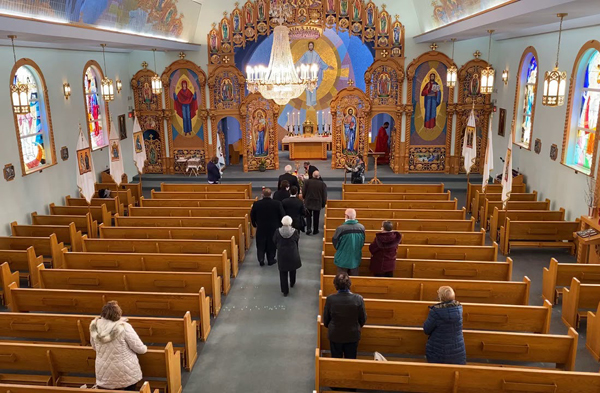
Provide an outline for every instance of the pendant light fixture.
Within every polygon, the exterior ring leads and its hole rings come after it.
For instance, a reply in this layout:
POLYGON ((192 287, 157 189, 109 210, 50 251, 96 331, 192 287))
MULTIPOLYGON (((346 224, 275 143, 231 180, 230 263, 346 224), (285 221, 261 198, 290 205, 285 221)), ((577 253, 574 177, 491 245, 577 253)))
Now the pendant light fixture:
POLYGON ((151 83, 152 93, 155 95, 159 95, 162 93, 163 87, 161 79, 157 73, 156 72, 156 48, 153 49, 153 50, 155 75, 151 78, 151 83))
POLYGON ((494 83, 495 71, 490 65, 491 44, 492 40, 492 35, 495 30, 488 30, 489 36, 488 55, 488 59, 487 61, 488 65, 485 69, 481 71, 481 77, 480 90, 481 94, 492 94, 494 87, 494 83))
MULTIPOLYGON (((15 72, 15 80, 11 81, 10 89, 11 91, 12 104, 14 113, 21 115, 30 113, 29 95, 28 92, 29 87, 27 83, 22 83, 17 80, 15 72)), ((11 39, 14 59, 15 65, 17 62, 16 52, 15 50, 14 39, 17 38, 15 34, 7 36, 11 39)))
POLYGON ((552 71, 546 71, 544 79, 544 87, 542 103, 543 105, 553 107, 565 105, 564 104, 566 86, 567 72, 559 70, 559 58, 562 30, 563 18, 569 14, 565 13, 560 13, 556 15, 560 18, 557 54, 555 66, 552 71))
POLYGON ((105 50, 106 44, 101 44, 103 53, 104 69, 104 77, 101 82, 101 90, 102 96, 105 102, 110 102, 114 100, 114 87, 112 79, 111 79, 106 76, 108 73, 106 65, 105 54, 105 50))
POLYGON ((454 64, 454 53, 456 37, 451 39, 452 43, 452 66, 448 68, 447 73, 447 87, 452 88, 454 88, 456 84, 457 78, 457 72, 458 72, 457 68, 454 64))

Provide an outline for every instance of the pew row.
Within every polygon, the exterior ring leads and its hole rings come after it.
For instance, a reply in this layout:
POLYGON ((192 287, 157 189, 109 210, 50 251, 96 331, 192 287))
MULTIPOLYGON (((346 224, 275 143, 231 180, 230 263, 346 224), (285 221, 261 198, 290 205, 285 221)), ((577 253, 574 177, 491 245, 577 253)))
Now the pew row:
POLYGON ((579 324, 581 320, 587 317, 587 311, 579 311, 582 309, 596 309, 596 308, 600 302, 600 285, 596 284, 582 284, 577 278, 573 277, 569 288, 565 287, 563 289, 562 312, 562 322, 568 327, 579 328, 579 324))
POLYGON ((65 205, 68 206, 86 207, 91 206, 97 206, 106 205, 108 211, 112 214, 124 214, 124 206, 118 197, 110 198, 92 198, 89 203, 85 198, 75 198, 68 195, 65 198, 65 205))
POLYGON ((500 228, 500 245, 501 251, 504 255, 508 255, 513 247, 561 248, 568 248, 573 255, 576 247, 576 242, 573 233, 579 230, 581 224, 578 218, 575 222, 559 221, 513 221, 509 218, 506 218, 505 225, 500 228))
MULTIPOLYGON (((375 218, 384 220, 401 219, 420 219, 453 220, 465 220, 466 215, 466 211, 464 208, 461 210, 441 210, 399 209, 395 210, 383 209, 366 209, 356 208, 358 221, 364 218, 375 218)), ((346 208, 327 208, 326 213, 328 218, 344 218, 346 208)))
POLYGON ((51 234, 46 237, 30 237, 20 236, 0 237, 0 250, 26 250, 33 247, 37 256, 43 256, 45 261, 54 264, 61 260, 61 250, 65 247, 63 242, 59 243, 55 234, 51 234))
POLYGON ((342 192, 349 192, 392 193, 444 193, 444 183, 436 184, 348 184, 342 184, 342 192))
POLYGON ((214 191, 216 192, 186 192, 156 191, 152 190, 151 195, 151 199, 195 199, 197 200, 208 199, 208 200, 221 198, 228 199, 236 199, 245 200, 251 197, 246 191, 240 192, 214 191))
MULTIPOLYGON (((479 214, 481 213, 483 205, 485 204, 485 199, 492 201, 502 201, 502 193, 486 193, 476 190, 475 195, 471 204, 471 212, 473 217, 475 217, 476 221, 479 221, 479 214)), ((538 195, 537 191, 533 191, 532 193, 511 193, 509 197, 509 201, 537 201, 538 195)))
POLYGON ((35 271, 36 267, 41 263, 43 263, 43 256, 37 256, 34 247, 30 247, 25 250, 4 250, 0 249, 0 261, 8 263, 10 270, 14 272, 17 271, 20 277, 24 278, 28 281, 28 285, 31 285, 31 272, 35 271))
MULTIPOLYGON (((525 210, 518 211, 516 210, 508 210, 508 219, 509 218, 514 221, 564 221, 565 215, 565 210, 561 208, 557 211, 547 211, 525 210)), ((504 226, 507 215, 507 211, 495 208, 489 220, 489 231, 491 240, 498 241, 500 226, 504 226)))
POLYGON ((48 237, 53 234, 56 236, 58 242, 63 243, 74 251, 82 251, 82 233, 76 229, 75 224, 71 223, 67 225, 20 225, 15 222, 10 223, 11 231, 11 235, 14 237, 40 237, 38 238, 48 237))
POLYGON ((217 208, 230 207, 247 207, 249 212, 252 206, 252 205, 258 198, 252 199, 145 199, 143 196, 140 200, 139 207, 213 207, 217 208))
MULTIPOLYGON (((466 232, 473 232, 475 229, 475 220, 472 218, 465 220, 451 220, 429 219, 391 219, 394 229, 400 231, 443 231, 466 232)), ((386 219, 368 218, 361 218, 360 223, 368 230, 381 230, 382 223, 386 219)), ((334 229, 345 222, 345 217, 340 217, 336 218, 325 215, 325 227, 334 229)))
MULTIPOLYGON (((118 197, 120 202, 125 206, 127 206, 131 204, 136 205, 137 201, 133 196, 131 189, 121 190, 110 190, 109 188, 110 194, 110 198, 114 198, 118 197)), ((101 198, 99 194, 99 190, 96 190, 92 198, 101 198)), ((80 197, 83 198, 83 195, 80 194, 80 197)))
MULTIPOLYGON (((507 203, 507 209, 510 211, 550 211, 550 207, 551 203, 549 199, 544 200, 546 201, 513 201, 509 200, 507 203)), ((491 201, 486 199, 480 210, 479 220, 480 218, 481 227, 486 227, 489 225, 494 209, 503 209, 504 206, 502 201, 491 201)))
POLYGON ((558 304, 558 298, 562 293, 563 287, 567 287, 570 285, 572 278, 577 278, 580 283, 589 284, 600 284, 600 265, 588 264, 564 263, 560 263, 553 257, 548 268, 543 267, 543 278, 542 297, 554 304, 558 304))
MULTIPOLYGON (((41 386, 9 384, 0 383, 0 393, 82 393, 82 389, 80 388, 59 387, 51 386, 41 386)), ((144 382, 138 393, 152 393, 149 382, 144 382)), ((103 390, 103 392, 110 393, 122 393, 125 391, 109 390, 103 390)), ((158 388, 153 393, 159 393, 158 388)))
POLYGON ((68 225, 73 222, 77 231, 81 231, 82 234, 86 234, 90 237, 93 238, 98 236, 98 222, 92 219, 91 214, 87 213, 79 216, 75 215, 39 215, 36 211, 31 214, 31 221, 32 225, 68 225))
MULTIPOLYGON (((476 191, 483 192, 482 184, 476 184, 468 183, 467 189, 466 202, 466 208, 469 213, 473 213, 472 206, 472 202, 476 191)), ((526 193, 526 185, 522 183, 513 182, 511 190, 511 193, 526 193)), ((485 191, 487 193, 502 193, 502 184, 487 184, 485 191)))
MULTIPOLYGON (((398 201, 409 201, 413 200, 424 201, 426 200, 431 201, 451 201, 451 191, 445 191, 447 192, 435 193, 381 193, 384 195, 395 195, 389 200, 398 201)), ((330 206, 333 207, 344 207, 349 203, 360 201, 364 202, 361 196, 368 192, 347 192, 344 194, 345 198, 341 200, 328 200, 327 202, 328 206, 333 201, 336 206, 330 206)), ((385 203, 385 201, 378 198, 369 201, 376 205, 385 203)), ((371 195, 379 195, 379 193, 368 193, 371 195)))
POLYGON ((142 196, 142 183, 121 183, 118 185, 115 183, 95 183, 95 191, 99 191, 101 189, 108 189, 112 191, 127 190, 131 192, 134 202, 139 204, 139 200, 142 196))
POLYGON ((107 205, 82 207, 78 206, 57 206, 53 203, 49 203, 49 209, 50 215, 71 216, 75 215, 76 216, 84 215, 89 213, 94 221, 98 221, 98 224, 104 223, 106 225, 112 225, 112 217, 106 206, 107 205))
MULTIPOLYGON (((486 231, 483 229, 478 232, 425 231, 401 231, 402 237, 402 244, 415 244, 438 245, 472 245, 485 246, 486 231)), ((382 231, 381 230, 365 230, 365 242, 370 243, 375 240, 376 233, 380 233, 382 231)), ((325 229, 325 240, 330 243, 335 232, 335 226, 330 229, 325 229)))
POLYGON ((596 361, 600 361, 600 323, 598 319, 600 316, 600 301, 598 307, 595 312, 591 311, 587 311, 587 318, 586 341, 586 347, 596 361))
POLYGON ((166 183, 162 182, 160 190, 162 191, 181 192, 222 192, 220 191, 229 192, 242 192, 246 191, 250 197, 252 194, 252 183, 221 184, 204 184, 192 183, 186 184, 166 183))
POLYGON ((406 194, 400 193, 381 193, 377 192, 373 193, 369 192, 354 192, 350 193, 346 193, 343 200, 354 207, 353 201, 369 201, 388 202, 388 205, 382 208, 409 209, 425 209, 448 210, 457 210, 457 199, 449 200, 406 200, 406 194))

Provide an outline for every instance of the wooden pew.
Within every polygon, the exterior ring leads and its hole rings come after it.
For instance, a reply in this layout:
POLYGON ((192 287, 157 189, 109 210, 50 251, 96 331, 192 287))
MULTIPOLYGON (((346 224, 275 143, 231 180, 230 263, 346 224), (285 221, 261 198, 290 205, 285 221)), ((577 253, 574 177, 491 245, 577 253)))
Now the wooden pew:
POLYGON ((64 243, 59 243, 55 234, 51 234, 46 237, 28 237, 20 236, 0 237, 0 250, 26 250, 33 246, 37 256, 45 256, 44 260, 50 262, 53 264, 60 261, 62 248, 64 248, 64 243))
POLYGON ((61 216, 66 215, 71 216, 73 215, 78 216, 87 214, 91 214, 92 220, 96 221, 100 224, 103 223, 107 225, 112 225, 112 218, 110 213, 105 205, 99 206, 89 206, 85 207, 73 206, 56 206, 53 202, 49 206, 49 210, 51 215, 59 215, 61 216))
POLYGON ((124 206, 118 197, 112 198, 92 198, 89 204, 85 198, 74 198, 67 195, 65 198, 65 206, 77 206, 81 207, 106 205, 108 211, 112 214, 124 214, 124 206))
MULTIPOLYGON (((395 201, 408 201, 412 200, 415 201, 451 201, 451 191, 440 193, 381 193, 384 195, 394 195, 392 199, 395 201)), ((338 200, 328 200, 327 203, 331 207, 346 207, 347 203, 362 202, 367 202, 361 197, 368 192, 346 192, 344 195, 346 199, 338 200)), ((380 193, 368 193, 368 194, 378 196, 373 200, 369 197, 368 201, 374 203, 373 208, 378 208, 377 205, 385 202, 385 200, 381 200, 379 195, 380 193)))
POLYGON ((372 184, 351 184, 347 183, 342 185, 342 193, 349 192, 396 193, 444 193, 444 183, 436 184, 380 184, 376 185, 372 184))
POLYGON ((68 252, 63 248, 61 269, 95 270, 143 271, 180 272, 209 272, 216 268, 217 274, 222 280, 223 294, 228 294, 231 287, 231 269, 226 250, 219 254, 158 254, 152 253, 148 254, 140 253, 84 253, 68 252))
MULTIPOLYGON (((432 219, 428 220, 424 219, 394 219, 390 220, 394 226, 394 230, 405 231, 444 231, 467 232, 473 232, 475 229, 475 220, 472 218, 468 220, 444 220, 432 219)), ((382 223, 386 219, 379 219, 361 218, 360 223, 368 230, 381 230, 382 223)), ((338 218, 325 216, 325 227, 332 229, 336 228, 345 222, 345 217, 338 218)))
POLYGON ((69 225, 70 223, 74 223, 77 231, 81 231, 82 234, 86 234, 92 238, 98 236, 98 225, 97 221, 93 220, 90 213, 78 216, 72 215, 39 215, 36 211, 31 214, 31 219, 32 225, 69 225))
POLYGON ((218 192, 222 191, 231 192, 242 192, 246 191, 250 197, 252 194, 252 183, 223 184, 206 184, 192 183, 186 184, 166 183, 162 182, 161 185, 161 191, 186 192, 218 192))
POLYGON ((347 201, 354 208, 353 201, 376 201, 383 202, 387 201, 391 204, 383 208, 409 209, 457 210, 457 199, 451 200, 408 200, 405 198, 406 194, 398 193, 373 193, 367 192, 361 193, 352 193, 346 193, 344 201, 347 201))
MULTIPOLYGON (((90 385, 95 385, 95 365, 96 351, 91 347, 44 344, 40 343, 34 344, 0 342, 0 353, 7 357, 8 361, 3 362, 2 382, 31 383, 42 385, 67 386, 76 387, 86 383, 90 385), (14 374, 6 374, 10 370, 14 374)), ((179 352, 174 351, 173 346, 169 342, 164 349, 150 349, 144 354, 138 356, 144 379, 151 378, 159 378, 164 381, 151 382, 155 385, 161 383, 169 393, 178 393, 182 392, 181 377, 181 362, 179 352)))
MULTIPOLYGON (((456 246, 434 245, 414 245, 400 244, 398 247, 397 258, 414 259, 434 259, 457 260, 492 261, 497 261, 497 245, 495 242, 493 246, 456 246)), ((325 256, 334 256, 336 251, 332 243, 326 242, 324 246, 325 256)), ((368 249, 369 244, 365 244, 363 248, 363 257, 369 257, 370 253, 368 249)))
POLYGON ((95 183, 95 190, 97 191, 101 189, 108 189, 112 191, 123 190, 130 190, 133 198, 136 204, 139 203, 139 200, 142 196, 142 183, 121 183, 118 187, 116 183, 95 183))
POLYGON ((503 254, 508 255, 513 247, 561 248, 569 248, 571 253, 574 255, 576 244, 573 233, 578 231, 581 226, 579 218, 574 222, 560 221, 513 221, 509 218, 506 218, 505 225, 500 228, 500 247, 503 254))
MULTIPOLYGON (((541 211, 550 211, 550 200, 546 199, 545 201, 507 201, 509 211, 521 210, 530 211, 534 210, 541 211)), ((503 201, 491 201, 485 198, 484 204, 481 209, 479 217, 482 227, 487 227, 490 221, 492 215, 495 208, 503 209, 503 201)))
MULTIPOLYGON (((117 291, 184 293, 190 293, 197 294, 203 287, 207 296, 211 299, 213 316, 217 316, 221 308, 221 292, 222 284, 215 267, 211 272, 170 272, 94 270, 46 269, 41 263, 35 271, 39 288, 55 289, 117 291)), ((9 281, 10 277, 6 277, 4 267, 2 271, 3 280, 9 281)))
POLYGON ((564 287, 563 290, 562 313, 562 322, 568 327, 578 328, 579 326, 580 320, 587 317, 587 312, 579 311, 581 309, 595 309, 600 301, 600 285, 596 284, 582 284, 578 279, 573 277, 569 288, 564 287))
MULTIPOLYGON (((50 386, 41 386, 9 384, 0 384, 0 393, 82 393, 81 388, 58 387, 50 386)), ((145 382, 142 386, 139 391, 139 393, 152 393, 149 382, 145 382)), ((103 392, 110 393, 123 393, 123 391, 111 390, 103 390, 103 392)), ((153 392, 158 393, 158 388, 153 392)))
POLYGON ((592 355, 596 361, 600 361, 600 323, 598 319, 600 316, 600 301, 598 308, 596 312, 588 311, 587 314, 586 346, 586 347, 592 355))
POLYGON ((76 230, 75 224, 71 223, 67 225, 20 225, 13 221, 10 225, 12 236, 19 237, 48 237, 53 234, 55 234, 58 241, 66 245, 70 246, 73 251, 82 251, 82 236, 81 232, 76 230))
MULTIPOLYGON (((61 345, 73 345, 90 346, 90 340, 89 324, 97 317, 92 315, 21 313, 2 312, 0 316, 0 337, 8 337, 12 340, 28 342, 38 342, 42 340, 51 341, 59 341, 61 345)), ((197 322, 192 320, 190 313, 186 312, 183 318, 126 317, 144 343, 153 343, 153 349, 158 344, 164 346, 171 341, 182 353, 186 370, 191 370, 198 356, 197 347, 197 322)))
POLYGON ((151 190, 151 199, 194 199, 198 200, 205 199, 217 199, 221 198, 228 199, 248 199, 252 196, 245 191, 241 192, 214 191, 206 192, 181 192, 163 191, 159 191, 151 190))
MULTIPOLYGON (((565 215, 565 210, 561 208, 557 211, 547 211, 525 210, 508 210, 508 218, 515 221, 564 221, 565 215)), ((507 211, 494 208, 494 210, 489 221, 489 229, 490 237, 493 241, 497 241, 500 227, 504 225, 507 215, 507 211)))
MULTIPOLYGON (((402 244, 418 244, 441 245, 485 245, 486 234, 484 228, 480 232, 475 232, 426 231, 402 231, 402 244)), ((375 236, 382 230, 366 230, 366 243, 370 243, 375 240, 375 236)), ((335 232, 336 228, 325 229, 325 240, 330 243, 335 232)))
MULTIPOLYGON (((510 281, 512 276, 512 270, 513 262, 511 258, 507 258, 505 262, 469 261, 435 260, 413 259, 397 259, 395 272, 393 277, 402 278, 456 279, 461 280, 477 280, 510 281)), ((322 256, 322 268, 327 275, 335 275, 337 272, 333 256, 322 256)), ((361 264, 359 268, 359 276, 371 276, 373 275, 369 269, 370 263, 370 258, 362 258, 361 264)))
POLYGON ((7 293, 8 309, 13 312, 38 312, 61 313, 73 313, 97 315, 107 301, 116 299, 124 314, 147 317, 182 317, 189 311, 192 317, 199 320, 198 326, 199 336, 202 340, 206 340, 211 330, 210 321, 210 300, 206 297, 204 287, 197 294, 177 293, 131 292, 47 289, 31 289, 17 288, 16 283, 11 283, 7 293))
POLYGON ((3 262, 0 266, 1 283, 0 284, 1 291, 0 296, 1 304, 5 306, 7 303, 7 294, 9 290, 8 286, 13 283, 17 283, 18 284, 20 279, 19 272, 11 272, 9 264, 7 262, 3 262))
POLYGON ((43 256, 36 256, 34 247, 30 247, 25 250, 0 250, 0 263, 7 262, 9 265, 11 271, 17 271, 21 277, 26 278, 29 285, 32 285, 30 272, 33 272, 40 263, 43 263, 43 256))
MULTIPOLYGON (((465 329, 520 332, 541 333, 545 334, 549 332, 552 309, 552 305, 545 301, 543 306, 505 305, 473 303, 462 303, 463 309, 463 325, 465 329)), ((423 301, 365 299, 365 305, 369 325, 421 327, 429 314, 429 307, 435 302, 423 301)), ((320 300, 319 309, 319 315, 323 315, 323 310, 326 297, 319 291, 320 300)))
POLYGON ((149 227, 209 227, 214 226, 217 221, 220 228, 236 228, 241 224, 246 244, 245 247, 247 250, 250 246, 250 240, 252 232, 250 228, 248 213, 242 217, 166 217, 155 216, 143 217, 145 216, 127 217, 115 216, 115 226, 123 226, 132 227, 136 226, 149 227))
POLYGON ((600 284, 600 265, 588 264, 566 263, 560 263, 553 257, 548 268, 543 267, 543 280, 542 297, 554 304, 558 304, 558 299, 562 292, 563 287, 568 287, 575 276, 581 283, 588 284, 600 284))
POLYGON ((99 252, 140 253, 154 253, 185 254, 216 254, 221 255, 224 249, 230 259, 231 267, 231 271, 236 277, 238 270, 238 247, 233 236, 228 240, 184 240, 126 239, 87 239, 84 235, 83 240, 83 252, 99 252))
MULTIPOLYGON (((479 191, 475 191, 475 195, 473 199, 471 207, 472 211, 472 215, 475 217, 476 221, 479 221, 479 216, 481 209, 485 203, 485 199, 492 201, 502 201, 502 193, 484 193, 479 191)), ((514 193, 510 194, 509 201, 537 201, 538 194, 536 190, 531 193, 514 193)))
MULTIPOLYGON (((375 218, 384 220, 401 219, 428 219, 451 220, 465 220, 466 212, 464 208, 461 210, 431 210, 409 209, 396 210, 382 209, 363 209, 359 208, 356 209, 359 222, 364 218, 375 218)), ((337 218, 344 217, 346 209, 342 208, 327 208, 326 213, 328 218, 330 217, 337 218)))
MULTIPOLYGON (((476 184, 468 183, 467 189, 466 202, 466 208, 469 213, 472 213, 472 202, 476 191, 483 192, 482 184, 476 184)), ((526 193, 526 184, 513 182, 511 193, 526 193)), ((488 184, 486 188, 486 193, 502 193, 502 184, 488 184)))
POLYGON ((486 366, 433 364, 414 362, 383 362, 371 360, 352 360, 321 357, 317 348, 316 353, 316 393, 329 392, 325 387, 344 389, 372 390, 390 392, 407 392, 430 393, 452 392, 471 393, 543 392, 550 393, 596 393, 600 388, 600 374, 557 370, 546 370, 517 367, 494 367, 486 366))
MULTIPOLYGON (((479 331, 475 330, 464 330, 463 334, 468 364, 479 363, 486 365, 502 364, 502 362, 547 363, 553 363, 557 369, 571 371, 575 369, 575 364, 578 340, 578 334, 572 327, 566 335, 545 335, 525 333, 479 331), (481 360, 492 361, 489 363, 482 363, 481 360)), ((405 358, 418 356, 425 361, 425 350, 428 336, 424 334, 422 328, 377 326, 365 325, 361 331, 361 338, 358 348, 359 353, 369 353, 378 352, 384 354, 387 360, 395 361, 410 360, 405 358)), ((318 350, 323 351, 330 351, 330 343, 327 337, 327 330, 318 317, 318 350)))
MULTIPOLYGON (((131 205, 136 205, 137 201, 134 198, 131 189, 121 190, 110 190, 109 188, 110 192, 110 197, 113 198, 118 197, 121 203, 125 206, 131 205)), ((99 193, 97 189, 92 198, 100 198, 99 193)), ((82 195, 79 197, 83 197, 82 195)))
POLYGON ((252 206, 252 205, 258 198, 252 199, 145 199, 143 196, 140 200, 140 207, 214 207, 218 208, 229 207, 247 207, 249 212, 252 206))
MULTIPOLYGON (((437 291, 441 286, 448 285, 454 289, 458 301, 472 303, 497 304, 528 305, 531 280, 525 275, 523 282, 503 281, 482 281, 445 279, 441 280, 431 279, 367 277, 357 276, 352 278, 352 291, 359 294, 368 299, 397 300, 439 301, 437 291)), ((321 274, 321 289, 324 297, 338 292, 333 285, 334 275, 324 275, 322 269, 321 274)))

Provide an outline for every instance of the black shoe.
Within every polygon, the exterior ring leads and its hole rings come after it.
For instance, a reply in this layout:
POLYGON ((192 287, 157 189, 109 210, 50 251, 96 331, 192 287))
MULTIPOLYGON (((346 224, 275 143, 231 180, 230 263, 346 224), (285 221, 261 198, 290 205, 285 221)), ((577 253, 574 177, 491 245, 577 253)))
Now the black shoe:
POLYGON ((294 282, 294 284, 290 284, 290 287, 293 288, 294 288, 295 284, 294 282))
POLYGON ((260 262, 259 260, 259 264, 261 267, 265 266, 265 263, 264 262, 260 262))
POLYGON ((283 296, 286 297, 288 296, 288 293, 283 293, 283 296))
POLYGON ((312 233, 311 231, 308 231, 307 230, 306 235, 310 236, 312 233))
POLYGON ((276 264, 277 262, 277 260, 272 260, 274 261, 268 262, 268 266, 271 266, 276 264))
POLYGON ((314 234, 312 235, 317 235, 321 232, 318 231, 316 231, 312 233, 314 234))

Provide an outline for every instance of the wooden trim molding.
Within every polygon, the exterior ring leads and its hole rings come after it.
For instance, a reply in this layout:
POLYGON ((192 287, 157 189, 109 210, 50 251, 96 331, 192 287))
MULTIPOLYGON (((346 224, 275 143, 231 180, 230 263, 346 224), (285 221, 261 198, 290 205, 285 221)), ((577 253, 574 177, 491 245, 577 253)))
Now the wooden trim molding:
POLYGON ((98 95, 101 98, 99 98, 104 105, 104 112, 103 129, 106 133, 106 145, 98 147, 93 150, 91 137, 90 132, 90 122, 88 118, 87 105, 86 98, 85 77, 87 69, 92 67, 98 74, 101 81, 104 77, 102 68, 98 62, 94 60, 89 60, 85 65, 83 69, 83 73, 81 79, 82 85, 82 91, 84 103, 84 110, 86 122, 86 131, 88 138, 90 150, 95 151, 100 150, 109 145, 108 141, 110 133, 110 117, 109 106, 102 96, 101 90, 98 95))
POLYGON ((517 79, 513 111, 513 117, 512 124, 515 126, 510 128, 513 135, 513 144, 530 151, 532 146, 534 130, 534 122, 540 76, 539 69, 539 58, 537 52, 533 46, 529 46, 524 51, 520 60, 516 77, 517 79), (522 94, 523 80, 521 76, 525 62, 529 55, 536 59, 538 66, 538 74, 536 80, 533 105, 531 117, 531 132, 529 145, 527 147, 520 143, 516 142, 516 136, 518 120, 517 118, 519 114, 519 108, 523 98, 524 100, 524 94, 522 94))

